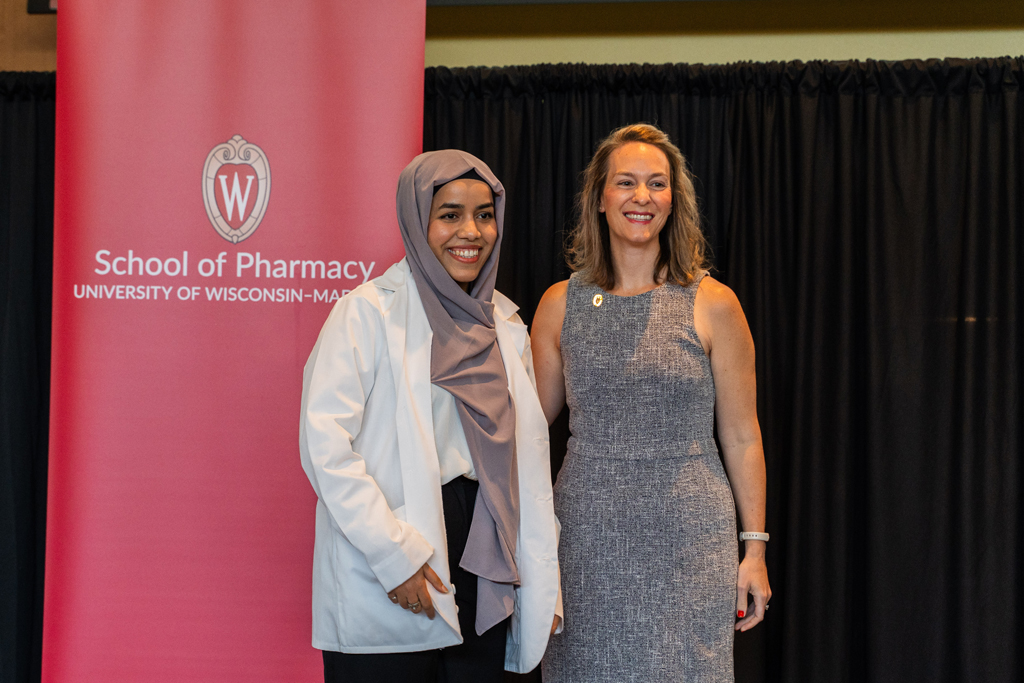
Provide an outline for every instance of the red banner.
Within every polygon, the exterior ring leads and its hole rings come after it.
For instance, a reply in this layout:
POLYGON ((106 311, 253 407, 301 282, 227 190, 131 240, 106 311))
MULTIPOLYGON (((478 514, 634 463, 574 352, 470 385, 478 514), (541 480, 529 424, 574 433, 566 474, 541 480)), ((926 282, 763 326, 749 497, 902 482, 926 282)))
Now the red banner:
POLYGON ((67 0, 59 12, 53 375, 43 682, 186 681, 322 681, 319 653, 311 648, 310 592, 315 498, 300 467, 297 449, 301 369, 332 302, 349 290, 380 273, 401 256, 393 198, 399 172, 421 147, 425 7, 423 0, 277 2, 269 0, 67 0))

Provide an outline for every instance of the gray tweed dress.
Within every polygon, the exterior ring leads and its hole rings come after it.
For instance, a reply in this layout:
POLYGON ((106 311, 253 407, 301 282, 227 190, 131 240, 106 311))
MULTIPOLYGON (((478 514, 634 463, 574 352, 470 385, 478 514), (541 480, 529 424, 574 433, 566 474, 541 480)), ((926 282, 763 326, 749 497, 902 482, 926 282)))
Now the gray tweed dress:
POLYGON ((734 500, 713 436, 714 388, 710 365, 694 327, 693 308, 700 277, 688 288, 667 284, 633 298, 612 295, 574 275, 569 282, 561 342, 572 436, 554 491, 556 513, 562 526, 559 548, 565 619, 563 633, 552 637, 543 662, 543 679, 549 683, 642 682, 720 683, 733 680, 733 632, 738 554, 734 500))

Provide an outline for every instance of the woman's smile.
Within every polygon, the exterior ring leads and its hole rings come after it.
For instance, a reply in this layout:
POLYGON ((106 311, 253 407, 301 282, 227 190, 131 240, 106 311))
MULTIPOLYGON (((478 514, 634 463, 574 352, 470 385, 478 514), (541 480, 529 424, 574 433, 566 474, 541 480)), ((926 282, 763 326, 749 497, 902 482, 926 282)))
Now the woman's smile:
POLYGON ((479 260, 479 256, 481 251, 481 247, 464 247, 460 248, 456 247, 450 247, 446 250, 456 259, 465 263, 475 263, 479 260))
POLYGON ((642 213, 628 212, 624 214, 626 218, 632 222, 642 224, 646 224, 653 220, 654 215, 650 213, 642 213))

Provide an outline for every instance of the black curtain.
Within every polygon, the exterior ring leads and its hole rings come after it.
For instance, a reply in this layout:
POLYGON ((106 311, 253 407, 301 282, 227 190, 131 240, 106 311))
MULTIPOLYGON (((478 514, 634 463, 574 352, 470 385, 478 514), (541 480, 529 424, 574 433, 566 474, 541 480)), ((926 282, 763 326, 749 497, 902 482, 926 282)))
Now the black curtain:
POLYGON ((38 681, 40 674, 47 467, 53 214, 55 74, 0 72, 0 681, 14 683, 38 681))
POLYGON ((561 252, 580 173, 599 140, 617 126, 646 120, 663 128, 684 151, 694 172, 718 278, 734 289, 745 309, 757 348, 758 402, 768 469, 769 568, 774 594, 767 622, 736 640, 738 681, 847 682, 1021 682, 1020 651, 1024 638, 1024 400, 1024 95, 1024 59, 645 66, 552 66, 426 70, 424 149, 463 148, 488 161, 508 190, 508 218, 497 286, 519 304, 527 321, 546 287, 568 275, 561 252))

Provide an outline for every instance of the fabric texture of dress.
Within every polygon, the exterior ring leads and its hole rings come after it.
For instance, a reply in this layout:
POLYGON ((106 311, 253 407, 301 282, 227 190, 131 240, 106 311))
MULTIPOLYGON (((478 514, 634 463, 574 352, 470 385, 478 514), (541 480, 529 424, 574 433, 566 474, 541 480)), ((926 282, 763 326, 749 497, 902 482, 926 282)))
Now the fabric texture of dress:
POLYGON ((562 526, 559 548, 564 606, 565 631, 552 637, 542 665, 544 680, 551 683, 646 682, 724 683, 733 681, 733 633, 738 557, 734 500, 713 436, 714 386, 709 362, 694 327, 694 303, 701 275, 687 288, 669 283, 630 298, 612 295, 574 275, 569 281, 561 342, 572 437, 554 491, 556 514, 562 526))

